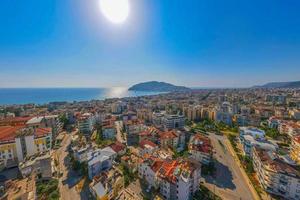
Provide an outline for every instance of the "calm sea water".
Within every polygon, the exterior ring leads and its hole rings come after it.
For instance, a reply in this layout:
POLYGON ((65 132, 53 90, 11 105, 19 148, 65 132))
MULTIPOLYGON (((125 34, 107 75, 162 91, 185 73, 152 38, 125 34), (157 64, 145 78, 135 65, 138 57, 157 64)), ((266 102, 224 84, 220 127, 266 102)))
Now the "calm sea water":
POLYGON ((112 88, 15 88, 11 89, 11 88, 0 89, 0 105, 19 104, 33 103, 38 104, 42 104, 51 102, 64 101, 72 102, 74 101, 97 100, 102 100, 108 98, 115 98, 130 97, 160 94, 157 92, 140 92, 128 91, 127 88, 116 87, 112 88))

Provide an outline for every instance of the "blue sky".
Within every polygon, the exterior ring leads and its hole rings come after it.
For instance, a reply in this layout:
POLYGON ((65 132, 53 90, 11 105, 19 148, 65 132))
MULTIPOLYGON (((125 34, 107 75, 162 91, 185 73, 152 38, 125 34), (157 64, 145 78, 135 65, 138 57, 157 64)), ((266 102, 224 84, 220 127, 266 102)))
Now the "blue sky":
POLYGON ((212 87, 242 87, 265 83, 271 81, 287 81, 300 80, 300 0, 253 0, 249 1, 229 0, 129 0, 131 10, 128 20, 123 24, 119 25, 113 24, 103 17, 99 7, 99 0, 28 0, 24 1, 16 0, 1 0, 0 5, 0 87, 95 87, 128 86, 138 82, 152 80, 166 81, 171 83, 189 86, 212 87))

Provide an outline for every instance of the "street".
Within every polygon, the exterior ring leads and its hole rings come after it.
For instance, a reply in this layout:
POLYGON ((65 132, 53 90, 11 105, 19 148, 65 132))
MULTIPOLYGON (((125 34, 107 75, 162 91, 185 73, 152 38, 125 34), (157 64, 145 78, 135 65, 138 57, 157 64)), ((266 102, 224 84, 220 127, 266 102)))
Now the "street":
POLYGON ((61 173, 63 173, 62 177, 59 179, 60 199, 65 200, 78 200, 82 199, 82 198, 79 193, 75 190, 75 186, 78 181, 79 181, 80 177, 76 176, 76 174, 73 174, 71 170, 69 170, 68 164, 69 166, 68 153, 68 149, 67 149, 71 142, 71 137, 74 132, 72 134, 62 133, 60 134, 64 134, 64 137, 61 143, 61 147, 55 152, 56 156, 59 160, 59 168, 61 173))
POLYGON ((122 121, 116 121, 115 124, 117 132, 116 137, 117 141, 118 141, 123 144, 127 143, 126 142, 122 135, 122 129, 123 125, 122 121))
POLYGON ((250 200, 257 199, 257 195, 252 187, 249 183, 248 180, 242 172, 240 167, 238 163, 235 159, 233 155, 229 146, 230 144, 228 140, 225 136, 221 136, 210 133, 209 137, 216 152, 214 156, 216 160, 215 164, 216 170, 214 177, 208 176, 204 178, 204 185, 214 192, 223 199, 228 200, 250 200))

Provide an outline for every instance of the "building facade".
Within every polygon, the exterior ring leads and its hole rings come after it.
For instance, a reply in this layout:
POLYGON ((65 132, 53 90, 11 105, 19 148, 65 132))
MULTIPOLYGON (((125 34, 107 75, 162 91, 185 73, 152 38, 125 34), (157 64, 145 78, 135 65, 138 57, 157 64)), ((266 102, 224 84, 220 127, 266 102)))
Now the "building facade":
POLYGON ((300 200, 300 174, 298 170, 286 163, 279 159, 278 156, 271 151, 266 151, 258 148, 254 148, 253 153, 253 162, 254 170, 256 171, 259 182, 266 192, 275 195, 279 196, 285 199, 294 200, 300 200))

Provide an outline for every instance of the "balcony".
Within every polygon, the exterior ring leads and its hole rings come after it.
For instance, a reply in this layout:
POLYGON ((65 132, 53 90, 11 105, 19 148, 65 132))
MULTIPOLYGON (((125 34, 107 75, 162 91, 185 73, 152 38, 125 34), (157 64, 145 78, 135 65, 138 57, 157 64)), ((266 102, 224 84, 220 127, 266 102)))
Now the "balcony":
POLYGON ((289 181, 285 176, 281 176, 279 179, 279 183, 283 185, 287 185, 289 181))
POLYGON ((286 194, 287 190, 287 187, 282 185, 280 185, 278 189, 279 193, 284 194, 282 195, 286 194))

